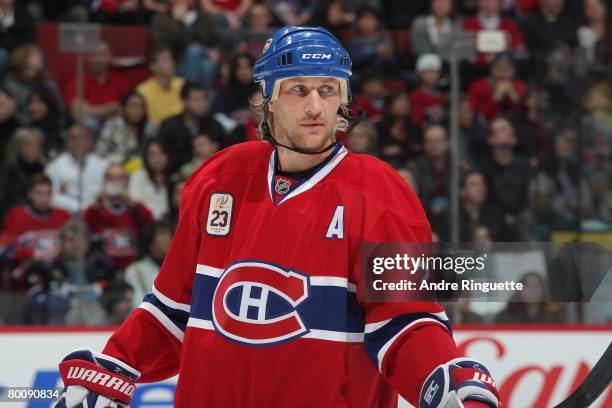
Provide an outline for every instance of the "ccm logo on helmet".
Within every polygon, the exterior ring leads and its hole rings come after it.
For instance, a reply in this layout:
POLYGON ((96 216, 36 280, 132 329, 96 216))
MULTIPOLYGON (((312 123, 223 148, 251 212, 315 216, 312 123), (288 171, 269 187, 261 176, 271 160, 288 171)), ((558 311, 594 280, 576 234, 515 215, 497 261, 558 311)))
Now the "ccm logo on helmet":
POLYGON ((220 334, 234 341, 251 345, 263 345, 291 340, 309 332, 295 308, 309 297, 309 277, 296 272, 285 270, 277 266, 255 261, 243 261, 235 264, 225 270, 220 278, 212 300, 213 325, 220 334))
POLYGON ((315 60, 331 60, 332 56, 332 54, 312 53, 306 53, 301 55, 302 60, 310 60, 308 59, 315 60))

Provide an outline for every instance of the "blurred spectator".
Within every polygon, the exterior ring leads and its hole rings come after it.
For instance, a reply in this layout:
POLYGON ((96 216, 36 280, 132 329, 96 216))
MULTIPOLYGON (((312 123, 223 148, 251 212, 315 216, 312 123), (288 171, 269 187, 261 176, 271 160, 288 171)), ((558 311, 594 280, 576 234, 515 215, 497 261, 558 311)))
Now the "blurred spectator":
POLYGON ((37 287, 29 290, 26 296, 26 320, 32 323, 63 324, 76 324, 99 325, 104 323, 104 313, 98 302, 102 287, 115 276, 114 266, 111 260, 103 255, 92 250, 89 240, 89 232, 87 228, 82 222, 75 220, 68 220, 62 227, 60 233, 60 253, 51 264, 35 262, 26 268, 25 277, 27 286, 36 285, 37 287), (43 319, 35 319, 31 316, 43 317, 43 319))
POLYGON ((7 214, 3 226, 2 233, 9 237, 10 242, 15 246, 12 256, 13 261, 22 262, 31 259, 50 262, 57 256, 60 250, 59 231, 63 225, 71 216, 68 212, 51 207, 51 200, 52 186, 49 178, 41 174, 32 177, 27 187, 27 199, 25 204, 12 207, 7 214))
POLYGON ((448 314, 449 320, 454 324, 473 324, 484 323, 485 319, 479 314, 475 312, 470 309, 471 299, 467 297, 462 296, 454 302, 445 304, 445 308, 448 314))
POLYGON ((491 66, 489 77, 476 80, 470 85, 468 93, 470 102, 475 111, 481 114, 485 119, 490 120, 498 114, 524 110, 524 97, 527 91, 527 85, 522 81, 515 78, 515 69, 512 59, 506 54, 502 54, 495 59, 491 66))
MULTIPOLYGON (((540 10, 526 16, 522 24, 522 29, 525 35, 526 42, 529 49, 533 55, 537 65, 540 75, 546 68, 546 60, 550 54, 561 51, 566 48, 575 46, 577 42, 576 35, 576 16, 563 14, 565 0, 539 0, 540 6, 540 10)), ((566 63, 567 59, 562 62, 566 63)))
POLYGON ((137 92, 132 91, 125 95, 121 102, 121 114, 108 120, 104 125, 95 146, 95 152, 99 155, 114 163, 125 164, 127 168, 140 167, 142 163, 136 164, 131 163, 136 157, 140 158, 141 147, 145 140, 155 137, 157 130, 155 126, 148 119, 145 99, 137 92))
POLYGON ((116 267, 111 258, 91 245, 90 238, 90 231, 83 221, 73 219, 64 223, 60 233, 60 252, 50 269, 51 287, 57 291, 68 295, 77 292, 79 285, 85 285, 85 292, 90 292, 97 300, 102 288, 115 279, 116 273, 116 267))
POLYGON ((487 149, 487 129, 482 117, 476 115, 467 97, 459 103, 458 115, 459 127, 459 158, 471 167, 477 167, 481 159, 486 155, 487 149))
POLYGON ((385 115, 382 121, 377 124, 380 141, 381 158, 386 161, 398 165, 418 155, 422 150, 422 139, 420 130, 411 124, 410 117, 410 104, 408 95, 404 92, 395 92, 390 95, 385 103, 385 115))
POLYGON ((21 2, 15 2, 15 0, 0 0, 0 78, 7 66, 9 53, 18 46, 24 44, 36 42, 36 31, 34 22, 28 11, 21 2))
POLYGON ((405 167, 401 167, 397 169, 397 170, 400 175, 412 189, 417 195, 418 193, 418 185, 415 179, 413 172, 409 169, 405 167))
POLYGON ((240 41, 243 43, 244 51, 253 56, 259 56, 268 38, 270 38, 274 30, 272 26, 273 20, 271 11, 267 5, 267 4, 260 2, 254 2, 249 9, 247 15, 246 28, 240 31, 240 41))
POLYGON ((83 120, 85 125, 97 133, 102 122, 109 118, 118 114, 121 100, 123 96, 128 90, 128 85, 126 81, 120 74, 113 72, 111 68, 113 55, 109 43, 101 41, 92 53, 87 56, 87 68, 83 77, 83 100, 79 100, 77 93, 77 77, 72 77, 66 84, 64 92, 65 101, 73 116, 78 119, 83 120))
POLYGON ((131 285, 123 281, 114 281, 105 287, 101 300, 106 316, 106 324, 111 325, 118 325, 124 322, 133 310, 132 305, 134 301, 134 290, 131 285))
POLYGON ((21 124, 17 119, 15 114, 17 105, 16 101, 12 94, 4 87, 0 86, 0 159, 5 159, 5 147, 14 132, 21 124))
POLYGON ((92 152, 92 135, 88 129, 80 125, 72 125, 67 132, 64 151, 46 165, 45 173, 52 180, 53 190, 52 205, 66 210, 72 213, 77 213, 94 203, 102 186, 104 173, 108 164, 107 160, 92 152))
POLYGON ((125 272, 125 281, 130 284, 134 291, 132 307, 136 308, 142 303, 144 296, 151 292, 154 280, 159 272, 160 268, 170 246, 174 231, 170 224, 160 221, 152 223, 147 230, 143 241, 145 252, 143 257, 138 261, 130 265, 125 272))
POLYGON ((517 144, 517 138, 513 124, 507 118, 497 117, 491 121, 489 129, 488 142, 490 149, 490 153, 482 162, 481 169, 487 181, 490 201, 500 207, 504 214, 505 224, 509 227, 514 226, 514 218, 525 206, 527 202, 527 187, 532 175, 530 164, 526 157, 515 154, 514 150, 517 144))
POLYGON ((411 36, 412 52, 417 56, 429 53, 438 53, 441 40, 444 36, 450 36, 456 29, 452 18, 453 0, 432 0, 431 5, 430 14, 417 17, 412 23, 411 36))
POLYGON ((234 0, 230 1, 218 0, 199 0, 202 10, 207 13, 215 17, 215 19, 233 30, 237 30, 241 28, 242 24, 242 19, 251 6, 252 0, 234 0))
POLYGON ((439 90, 438 87, 442 65, 440 58, 434 54, 423 54, 418 59, 416 65, 416 71, 419 77, 420 86, 410 93, 411 120, 414 125, 420 126, 442 122, 446 116, 445 111, 447 99, 446 93, 439 90))
POLYGON ((448 207, 450 186, 449 143, 447 132, 443 126, 439 125, 432 125, 423 130, 423 156, 418 157, 411 162, 408 167, 413 173, 418 186, 418 194, 426 211, 431 217, 442 213, 448 207))
MULTIPOLYGON (((460 184, 459 196, 460 200, 460 238, 461 242, 470 242, 472 238, 471 235, 475 228, 480 225, 486 225, 488 229, 489 234, 494 241, 504 241, 508 238, 504 227, 503 218, 503 214, 498 207, 491 203, 487 202, 487 188, 483 174, 475 170, 467 171, 461 179, 460 184)), ((442 241, 450 240, 450 210, 446 210, 431 219, 432 226, 439 234, 442 241)))
POLYGON ((413 20, 418 16, 425 14, 428 10, 430 6, 430 0, 414 0, 406 1, 384 0, 380 0, 380 3, 384 20, 390 28, 406 28, 410 27, 413 20))
POLYGON ((221 125, 208 114, 208 110, 209 104, 207 91, 199 84, 191 82, 186 82, 181 91, 181 97, 184 108, 183 112, 164 121, 160 129, 159 136, 169 156, 169 163, 171 172, 173 173, 180 169, 182 165, 190 160, 192 156, 192 139, 198 132, 213 133, 223 135, 224 133, 221 125))
POLYGON ((44 149, 45 155, 49 158, 53 158, 58 155, 63 145, 63 128, 65 124, 65 118, 56 102, 55 95, 47 86, 37 86, 33 88, 28 97, 27 105, 28 109, 28 115, 31 120, 30 125, 42 131, 44 135, 44 149))
POLYGON ((6 160, 3 161, 0 172, 0 217, 4 217, 9 208, 15 205, 25 204, 27 196, 27 188, 32 178, 43 173, 44 166, 43 157, 43 142, 44 136, 38 129, 28 128, 19 128, 13 135, 8 147, 6 160))
POLYGON ((94 236, 95 241, 100 244, 106 254, 111 257, 119 269, 123 270, 137 259, 139 243, 144 230, 153 220, 150 210, 141 203, 131 201, 128 195, 128 182, 129 178, 123 167, 117 164, 110 164, 106 169, 104 176, 104 185, 95 203, 85 210, 84 219, 94 236))
POLYGON ((358 72, 366 68, 383 68, 386 70, 392 69, 397 61, 393 44, 390 35, 383 31, 382 24, 379 13, 376 9, 366 6, 359 10, 356 17, 356 28, 354 34, 351 39, 348 51, 352 59, 354 69, 358 72))
POLYGON ((136 87, 137 92, 143 96, 146 102, 148 117, 155 126, 159 126, 165 119, 182 111, 183 107, 180 95, 184 80, 176 75, 174 58, 171 49, 166 47, 154 47, 149 54, 149 67, 152 73, 151 77, 136 87))
POLYGON ((584 107, 589 118, 593 125, 597 128, 605 131, 605 133, 612 133, 612 70, 608 70, 607 77, 602 80, 598 81, 588 88, 585 93, 585 98, 584 107))
POLYGON ((609 26, 608 11, 607 7, 603 0, 584 0, 584 12, 586 20, 584 25, 578 28, 577 35, 578 42, 588 65, 589 66, 597 65, 603 68, 609 62, 612 57, 612 31, 609 26))
POLYGON ((528 193, 528 207, 523 210, 517 217, 517 229, 519 233, 519 240, 529 242, 550 242, 552 232, 570 230, 574 226, 570 219, 567 218, 552 206, 556 188, 552 180, 543 173, 539 173, 529 182, 528 193))
MULTIPOLYGON (((479 0, 477 15, 467 18, 463 24, 463 29, 472 32, 501 30, 505 32, 508 38, 508 47, 507 51, 515 57, 524 57, 526 53, 525 43, 519 27, 514 21, 504 16, 500 13, 501 9, 501 0, 479 0)), ((476 66, 485 67, 492 61, 494 54, 478 53, 475 62, 476 66)))
POLYGON ((539 272, 526 272, 519 281, 523 284, 523 290, 519 291, 515 291, 504 310, 498 314, 495 320, 498 323, 561 323, 563 317, 559 305, 554 303, 550 302, 546 282, 539 272))
POLYGON ((93 8, 90 19, 93 21, 105 24, 147 24, 154 13, 164 13, 168 11, 169 7, 167 1, 161 0, 101 0, 93 3, 93 8))
POLYGON ((313 16, 319 2, 319 0, 266 0, 267 4, 279 21, 281 26, 298 26, 309 25, 308 23, 313 16))
POLYGON ((68 297, 50 290, 48 268, 43 264, 34 262, 25 269, 24 276, 24 288, 26 289, 22 300, 24 305, 23 312, 23 323, 28 324, 44 325, 46 324, 57 325, 64 324, 64 319, 70 308, 70 301, 68 297))
POLYGON ((166 47, 172 50, 178 62, 178 72, 180 76, 187 80, 199 82, 208 89, 210 89, 216 76, 217 66, 220 61, 221 53, 226 46, 226 38, 221 28, 210 14, 193 7, 193 3, 185 0, 172 0, 169 13, 158 14, 153 20, 151 28, 153 44, 160 47, 166 47))
POLYGON ((182 165, 179 173, 182 177, 187 178, 205 162, 209 158, 220 149, 221 141, 218 134, 198 132, 198 134, 192 138, 193 150, 193 156, 190 161, 182 165))
POLYGON ((588 181, 592 196, 593 206, 593 217, 599 219, 608 224, 609 227, 612 227, 612 172, 602 169, 598 169, 589 177, 588 181))
POLYGON ((53 95, 52 104, 59 115, 63 110, 63 103, 61 94, 58 87, 46 71, 44 65, 44 56, 42 51, 37 45, 31 44, 16 47, 10 54, 8 71, 5 86, 15 98, 17 102, 16 117, 23 123, 30 123, 32 119, 28 111, 28 96, 35 87, 45 88, 53 95))
POLYGON ((352 130, 348 136, 347 145, 348 149, 355 153, 371 154, 375 154, 377 150, 378 136, 376 129, 369 121, 362 121, 352 130))
POLYGON ((56 0, 52 1, 44 0, 26 0, 28 10, 32 16, 37 22, 42 21, 80 22, 87 22, 89 17, 87 7, 84 1, 80 0, 56 0))
POLYGON ((359 103, 365 111, 368 122, 373 123, 380 121, 383 117, 385 112, 385 100, 388 95, 388 91, 385 86, 382 73, 374 71, 367 71, 362 77, 360 91, 356 98, 359 103))
POLYGON ((169 208, 168 197, 168 185, 170 181, 170 173, 168 165, 168 156, 160 140, 156 139, 151 139, 146 142, 143 150, 144 168, 133 173, 130 177, 128 187, 129 198, 133 201, 146 203, 147 207, 152 213, 154 219, 159 220, 167 213, 169 208))
MULTIPOLYGON (((230 133, 225 135, 224 142, 221 147, 225 147, 246 141, 253 141, 262 140, 258 128, 258 127, 263 117, 263 108, 260 113, 251 109, 246 119, 246 123, 237 125, 230 133)), ((262 90, 257 87, 249 97, 249 102, 250 106, 256 105, 260 107, 263 100, 262 90)), ((216 129, 222 129, 215 126, 216 129)), ((211 131, 210 127, 207 131, 211 131)))
POLYGON ((252 81, 252 68, 255 60, 248 54, 240 53, 233 57, 229 65, 229 80, 228 84, 219 90, 214 99, 212 104, 211 111, 214 114, 221 114, 235 124, 245 124, 250 114, 249 105, 249 100, 252 93, 259 88, 252 81))
POLYGON ((473 170, 463 176, 460 186, 460 202, 461 240, 470 241, 470 231, 472 231, 479 225, 486 225, 488 229, 489 234, 494 241, 505 240, 505 231, 502 214, 499 208, 487 201, 487 187, 483 173, 473 170))
POLYGON ((164 219, 166 221, 171 225, 174 230, 178 224, 179 209, 182 198, 183 187, 184 187, 186 180, 178 175, 173 175, 170 186, 168 190, 169 192, 169 210, 164 219))
POLYGON ((542 163, 541 168, 553 181, 557 189, 557 193, 552 203, 554 208, 569 219, 575 220, 586 215, 590 215, 590 199, 588 187, 586 183, 582 178, 581 169, 582 164, 577 145, 577 134, 575 129, 569 127, 559 131, 554 138, 554 153, 542 163))

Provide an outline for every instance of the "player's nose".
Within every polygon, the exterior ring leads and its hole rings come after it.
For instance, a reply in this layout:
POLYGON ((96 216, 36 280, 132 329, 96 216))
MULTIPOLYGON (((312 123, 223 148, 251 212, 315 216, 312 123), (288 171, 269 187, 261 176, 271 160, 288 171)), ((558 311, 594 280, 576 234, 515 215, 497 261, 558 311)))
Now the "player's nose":
POLYGON ((323 108, 322 99, 317 90, 314 89, 309 92, 310 93, 306 96, 305 111, 309 116, 313 116, 315 117, 321 114, 323 108))

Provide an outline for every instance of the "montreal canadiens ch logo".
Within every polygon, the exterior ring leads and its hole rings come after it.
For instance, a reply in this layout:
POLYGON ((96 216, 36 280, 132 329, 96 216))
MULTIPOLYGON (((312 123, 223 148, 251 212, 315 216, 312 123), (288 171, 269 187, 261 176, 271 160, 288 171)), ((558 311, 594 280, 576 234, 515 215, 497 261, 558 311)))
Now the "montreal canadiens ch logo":
POLYGON ((213 324, 218 332, 231 340, 251 345, 263 345, 291 340, 309 332, 295 308, 309 296, 309 277, 296 272, 285 270, 277 266, 255 261, 238 262, 225 270, 220 278, 213 297, 213 324))

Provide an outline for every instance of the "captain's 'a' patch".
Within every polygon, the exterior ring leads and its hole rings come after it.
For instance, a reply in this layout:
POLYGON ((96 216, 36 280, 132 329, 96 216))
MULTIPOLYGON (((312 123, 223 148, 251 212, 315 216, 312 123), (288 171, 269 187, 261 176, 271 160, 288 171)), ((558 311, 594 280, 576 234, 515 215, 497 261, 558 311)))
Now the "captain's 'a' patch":
POLYGON ((344 237, 344 206, 339 204, 336 208, 328 227, 326 235, 326 238, 331 239, 337 239, 342 240, 344 237))
POLYGON ((209 208, 206 226, 206 231, 209 235, 218 236, 225 236, 229 234, 231 226, 233 205, 234 198, 231 194, 225 193, 213 193, 210 199, 209 208))

